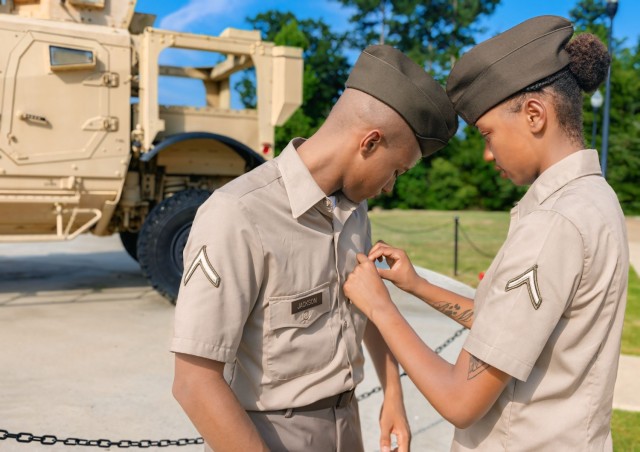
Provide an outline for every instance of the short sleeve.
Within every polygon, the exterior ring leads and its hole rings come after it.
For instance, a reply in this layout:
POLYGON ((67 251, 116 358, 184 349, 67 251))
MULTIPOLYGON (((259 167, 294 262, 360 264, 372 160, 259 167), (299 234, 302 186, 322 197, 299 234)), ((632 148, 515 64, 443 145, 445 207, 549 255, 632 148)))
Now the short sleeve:
POLYGON ((526 381, 534 365, 575 294, 581 278, 584 259, 584 248, 582 237, 576 227, 562 215, 552 211, 535 211, 520 220, 508 238, 501 255, 501 261, 497 263, 489 281, 482 282, 490 285, 483 300, 476 300, 479 306, 469 335, 464 346, 467 351, 479 359, 522 381, 526 381))
POLYGON ((222 362, 233 362, 239 346, 244 325, 258 297, 263 269, 263 253, 260 238, 241 200, 221 192, 215 192, 198 210, 183 254, 184 269, 175 311, 174 336, 171 345, 171 351, 199 356, 222 362))

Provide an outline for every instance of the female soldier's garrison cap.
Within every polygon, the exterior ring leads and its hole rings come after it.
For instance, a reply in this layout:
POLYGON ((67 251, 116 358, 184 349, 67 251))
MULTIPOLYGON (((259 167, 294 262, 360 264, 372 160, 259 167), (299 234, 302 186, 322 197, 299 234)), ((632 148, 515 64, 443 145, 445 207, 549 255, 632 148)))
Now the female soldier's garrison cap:
POLYGON ((540 16, 528 20, 474 47, 460 58, 454 66, 449 76, 446 87, 447 93, 457 113, 469 124, 474 124, 483 114, 503 101, 527 87, 567 67, 569 63, 569 54, 563 49, 574 33, 572 25, 567 19, 556 16, 540 16))
POLYGON ((427 156, 444 147, 457 130, 457 116, 443 88, 423 69, 400 51, 387 45, 373 45, 364 49, 355 64, 346 83, 346 87, 359 90, 372 96, 394 109, 406 122, 414 132, 423 156, 427 156))

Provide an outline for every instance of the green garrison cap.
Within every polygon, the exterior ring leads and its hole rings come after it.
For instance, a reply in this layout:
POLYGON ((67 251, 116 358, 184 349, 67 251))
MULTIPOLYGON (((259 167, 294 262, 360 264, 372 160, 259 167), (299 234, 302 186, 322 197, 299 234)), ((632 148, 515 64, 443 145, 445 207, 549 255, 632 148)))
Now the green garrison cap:
POLYGON ((444 147, 457 130, 457 116, 443 88, 422 68, 397 49, 386 45, 374 45, 366 48, 361 54, 356 62, 346 83, 346 87, 359 90, 376 98, 395 110, 406 122, 414 132, 421 149, 423 156, 427 156, 444 147))
POLYGON ((486 112, 501 102, 532 84, 545 78, 567 67, 569 63, 569 54, 563 49, 574 33, 572 24, 564 18, 556 16, 540 16, 528 20, 474 47, 460 58, 454 66, 448 78, 446 90, 457 113, 469 124, 474 124, 486 112))

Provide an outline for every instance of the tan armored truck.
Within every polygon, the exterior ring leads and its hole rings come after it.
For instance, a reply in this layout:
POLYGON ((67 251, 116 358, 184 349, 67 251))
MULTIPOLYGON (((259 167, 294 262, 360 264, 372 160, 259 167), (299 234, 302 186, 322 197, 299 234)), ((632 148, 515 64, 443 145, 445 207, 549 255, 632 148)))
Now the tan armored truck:
POLYGON ((283 124, 302 102, 302 50, 262 41, 259 32, 227 29, 217 37, 161 30, 151 27, 154 17, 134 12, 135 0, 0 0, 0 241, 68 241, 85 232, 104 237, 118 232, 128 253, 137 260, 153 287, 172 301, 176 298, 182 271, 182 252, 197 208, 216 188, 273 157, 274 126, 283 124), (160 75, 198 79, 204 84, 205 107, 164 106, 158 105, 158 80, 160 75), (255 66, 257 105, 256 109, 231 109, 230 75, 255 66), (183 67, 159 65, 159 54, 167 48, 189 49, 220 54, 219 63, 212 67, 183 67))

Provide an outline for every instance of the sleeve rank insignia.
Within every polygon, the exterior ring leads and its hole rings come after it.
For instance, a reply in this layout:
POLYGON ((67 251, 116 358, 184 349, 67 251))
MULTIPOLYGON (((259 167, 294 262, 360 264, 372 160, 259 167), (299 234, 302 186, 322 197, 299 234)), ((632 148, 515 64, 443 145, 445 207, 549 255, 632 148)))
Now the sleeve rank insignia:
POLYGON ((527 286, 528 291, 532 305, 537 310, 540 306, 542 302, 542 299, 538 285, 537 278, 537 271, 538 265, 536 264, 520 275, 508 281, 506 285, 505 291, 509 291, 517 288, 523 285, 527 286))
POLYGON ((219 287, 221 281, 220 277, 209 261, 206 251, 206 246, 203 246, 196 257, 191 264, 189 268, 185 273, 184 280, 185 287, 198 267, 200 267, 209 281, 212 283, 215 288, 219 287))

